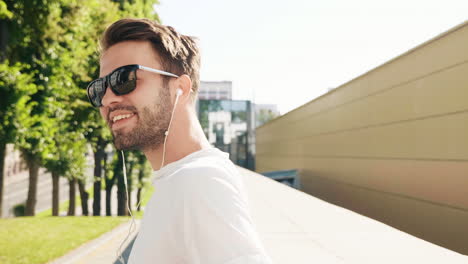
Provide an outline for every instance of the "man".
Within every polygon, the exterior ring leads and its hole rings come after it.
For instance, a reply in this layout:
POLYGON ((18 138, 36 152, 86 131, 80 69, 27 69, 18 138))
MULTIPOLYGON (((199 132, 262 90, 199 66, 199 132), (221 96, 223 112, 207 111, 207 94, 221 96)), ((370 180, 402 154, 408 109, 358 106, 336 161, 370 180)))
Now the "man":
POLYGON ((226 154, 211 147, 205 136, 197 119, 194 106, 199 85, 200 56, 197 46, 193 38, 179 34, 173 28, 161 25, 146 19, 123 19, 114 23, 105 31, 101 40, 100 77, 88 86, 88 96, 92 104, 97 107, 109 126, 117 149, 122 150, 137 149, 143 151, 155 171, 155 192, 147 205, 138 236, 133 246, 129 261, 136 264, 155 263, 200 263, 204 264, 271 263, 258 237, 250 216, 245 189, 240 175, 226 154))

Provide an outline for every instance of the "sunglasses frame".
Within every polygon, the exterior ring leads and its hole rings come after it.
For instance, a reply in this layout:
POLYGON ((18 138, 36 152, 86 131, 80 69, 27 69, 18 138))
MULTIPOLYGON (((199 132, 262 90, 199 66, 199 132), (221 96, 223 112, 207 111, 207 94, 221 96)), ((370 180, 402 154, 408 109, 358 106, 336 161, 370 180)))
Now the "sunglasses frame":
POLYGON ((102 100, 105 94, 108 86, 112 90, 114 94, 118 95, 118 96, 130 93, 136 89, 136 78, 137 74, 136 70, 140 69, 146 71, 155 73, 166 76, 178 78, 179 76, 168 72, 144 66, 137 64, 130 64, 119 67, 115 69, 109 74, 103 77, 94 80, 88 85, 87 90, 87 94, 89 102, 95 107, 102 107, 102 100), (124 68, 132 68, 131 71, 134 71, 135 77, 134 82, 135 80, 135 87, 127 92, 121 92, 115 87, 111 84, 110 79, 112 75, 124 68), (94 95, 99 98, 99 104, 95 104, 94 100, 92 100, 90 94, 91 88, 94 95), (101 91, 95 91, 98 89, 93 85, 98 81, 100 81, 104 84, 97 88, 101 91))

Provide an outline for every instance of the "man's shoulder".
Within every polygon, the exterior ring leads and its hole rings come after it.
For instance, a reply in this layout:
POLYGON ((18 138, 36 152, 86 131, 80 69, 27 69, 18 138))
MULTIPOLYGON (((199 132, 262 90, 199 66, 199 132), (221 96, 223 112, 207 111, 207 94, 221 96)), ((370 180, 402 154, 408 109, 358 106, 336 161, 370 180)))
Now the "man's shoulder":
POLYGON ((201 162, 188 166, 184 166, 175 172, 174 176, 187 184, 207 183, 215 183, 221 181, 235 181, 240 175, 234 166, 230 167, 228 163, 224 164, 205 162, 201 162))
POLYGON ((185 196, 198 195, 202 192, 207 194, 215 192, 216 193, 222 190, 239 193, 242 183, 240 178, 241 176, 236 167, 228 162, 213 162, 208 159, 200 159, 199 161, 182 166, 174 172, 175 173, 171 176, 172 182, 178 190, 178 192, 183 192, 185 196))
POLYGON ((223 157, 217 156, 203 156, 195 159, 179 167, 174 173, 174 175, 182 176, 186 178, 189 176, 198 177, 205 176, 205 178, 208 176, 215 177, 219 177, 238 176, 239 172, 233 163, 228 159, 223 157))

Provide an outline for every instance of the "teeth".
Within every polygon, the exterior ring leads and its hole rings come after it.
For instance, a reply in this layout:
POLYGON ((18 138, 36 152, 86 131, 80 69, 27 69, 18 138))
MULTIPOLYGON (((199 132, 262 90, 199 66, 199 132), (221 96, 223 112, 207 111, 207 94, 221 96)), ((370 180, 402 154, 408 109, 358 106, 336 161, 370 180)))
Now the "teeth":
POLYGON ((120 115, 114 116, 112 121, 115 122, 122 119, 131 117, 132 116, 134 115, 132 114, 128 114, 124 115, 120 115))

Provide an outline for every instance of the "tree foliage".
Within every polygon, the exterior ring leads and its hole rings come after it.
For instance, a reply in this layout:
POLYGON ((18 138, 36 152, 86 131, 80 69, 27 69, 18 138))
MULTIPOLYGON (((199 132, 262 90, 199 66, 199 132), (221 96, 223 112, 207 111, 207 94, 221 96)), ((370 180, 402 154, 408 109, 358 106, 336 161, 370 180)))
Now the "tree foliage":
POLYGON ((106 27, 119 18, 128 17, 146 17, 159 20, 153 8, 157 1, 137 0, 122 0, 118 1, 106 0, 0 0, 0 22, 5 23, 8 29, 6 60, 0 64, 0 139, 7 143, 15 141, 15 146, 21 150, 25 159, 30 163, 45 167, 50 171, 70 179, 86 180, 84 170, 86 165, 85 156, 89 146, 96 150, 98 144, 109 144, 110 134, 97 110, 92 108, 87 100, 85 88, 90 81, 98 77, 99 71, 99 52, 98 41, 106 27))

